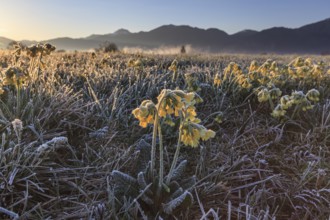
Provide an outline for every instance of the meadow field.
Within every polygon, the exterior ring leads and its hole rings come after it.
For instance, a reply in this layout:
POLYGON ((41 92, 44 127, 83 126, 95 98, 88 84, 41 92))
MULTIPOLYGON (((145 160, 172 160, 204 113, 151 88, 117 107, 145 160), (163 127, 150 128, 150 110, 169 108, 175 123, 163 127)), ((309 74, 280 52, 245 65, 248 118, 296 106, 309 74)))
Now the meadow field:
POLYGON ((23 49, 19 47, 14 50, 0 50, 0 131, 1 137, 0 160, 0 219, 245 219, 330 219, 330 56, 262 55, 214 55, 202 54, 164 55, 91 52, 56 52, 51 45, 46 44, 23 49))

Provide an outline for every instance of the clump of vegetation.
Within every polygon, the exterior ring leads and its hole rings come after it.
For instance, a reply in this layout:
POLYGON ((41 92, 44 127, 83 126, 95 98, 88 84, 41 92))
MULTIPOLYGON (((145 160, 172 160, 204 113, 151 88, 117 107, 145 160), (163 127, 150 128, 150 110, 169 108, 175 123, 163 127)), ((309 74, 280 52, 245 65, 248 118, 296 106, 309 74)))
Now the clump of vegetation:
POLYGON ((107 42, 102 43, 98 49, 96 49, 96 51, 100 51, 105 53, 109 53, 118 52, 119 50, 116 44, 115 43, 106 41, 107 42))
MULTIPOLYGON (((187 146, 198 147, 200 139, 207 140, 215 137, 215 132, 199 124, 200 119, 196 118, 195 106, 197 94, 191 92, 187 93, 181 90, 172 90, 164 89, 157 98, 158 102, 157 105, 150 100, 144 100, 139 107, 133 110, 133 114, 140 122, 140 126, 145 127, 149 124, 153 124, 152 144, 150 149, 140 149, 143 154, 138 162, 140 168, 135 178, 124 173, 114 170, 112 173, 115 183, 115 195, 120 198, 128 198, 135 201, 138 205, 142 207, 141 214, 149 216, 153 218, 162 218, 173 214, 181 209, 181 213, 184 209, 192 205, 193 197, 190 192, 195 183, 195 176, 184 178, 184 173, 187 163, 185 159, 177 166, 181 144, 182 143, 187 146), (162 118, 172 120, 173 115, 179 118, 179 131, 178 140, 174 157, 167 175, 164 174, 164 152, 162 128, 162 118), (159 171, 156 170, 156 138, 159 137, 159 171), (136 201, 136 197, 141 199, 136 201)), ((149 148, 149 145, 143 144, 139 148, 149 148)))
POLYGON ((330 70, 328 57, 255 56, 237 55, 191 56, 167 56, 94 52, 76 52, 54 53, 55 47, 46 43, 27 47, 16 46, 12 51, 1 51, 0 58, 0 189, 0 219, 132 219, 162 218, 193 219, 324 219, 330 215, 329 208, 330 195, 329 178, 330 141, 329 137, 330 117, 330 70))

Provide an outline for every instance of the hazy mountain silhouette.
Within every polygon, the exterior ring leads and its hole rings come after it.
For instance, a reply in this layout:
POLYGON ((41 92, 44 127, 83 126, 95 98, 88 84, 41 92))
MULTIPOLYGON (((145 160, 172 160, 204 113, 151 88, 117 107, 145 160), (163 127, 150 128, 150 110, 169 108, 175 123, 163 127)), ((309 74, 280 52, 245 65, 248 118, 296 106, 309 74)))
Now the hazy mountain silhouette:
MULTIPOLYGON (((223 31, 214 28, 208 29, 204 29, 196 28, 184 25, 179 26, 171 25, 165 25, 147 32, 132 33, 125 29, 120 29, 113 33, 101 35, 94 34, 84 38, 72 39, 74 38, 57 38, 45 41, 54 44, 58 49, 75 50, 83 50, 96 48, 103 42, 107 41, 116 43, 120 48, 127 47, 139 47, 148 49, 163 46, 173 46, 190 45, 194 48, 200 49, 204 51, 215 52, 236 52, 259 53, 313 53, 317 54, 324 53, 330 53, 330 18, 325 20, 310 24, 297 28, 274 27, 260 31, 250 30, 244 30, 234 34, 230 35, 223 31)), ((0 37, 0 47, 5 48, 11 40, 7 38, 0 37)))

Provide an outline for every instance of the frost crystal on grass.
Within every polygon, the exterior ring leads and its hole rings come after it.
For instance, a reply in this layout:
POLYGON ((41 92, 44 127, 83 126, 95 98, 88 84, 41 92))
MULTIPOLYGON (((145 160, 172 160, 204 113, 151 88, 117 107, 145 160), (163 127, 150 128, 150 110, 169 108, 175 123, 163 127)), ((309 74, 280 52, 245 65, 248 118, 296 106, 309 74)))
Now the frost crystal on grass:
POLYGON ((68 140, 67 137, 62 137, 56 137, 49 141, 39 146, 36 151, 39 153, 43 152, 47 150, 55 150, 55 149, 68 144, 68 140))
POLYGON ((108 132, 109 129, 108 126, 106 126, 102 128, 95 131, 89 133, 89 137, 94 138, 101 138, 105 137, 108 132))

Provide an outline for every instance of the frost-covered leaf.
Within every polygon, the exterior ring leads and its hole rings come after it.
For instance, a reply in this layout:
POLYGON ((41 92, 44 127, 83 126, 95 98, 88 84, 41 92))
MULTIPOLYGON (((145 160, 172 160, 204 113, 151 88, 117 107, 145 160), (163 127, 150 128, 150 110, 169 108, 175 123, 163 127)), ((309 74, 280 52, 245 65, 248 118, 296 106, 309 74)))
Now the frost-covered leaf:
POLYGON ((113 170, 112 172, 112 176, 116 184, 123 184, 127 186, 131 185, 135 185, 137 182, 137 180, 129 175, 125 173, 121 172, 117 170, 113 170))
POLYGON ((196 175, 192 176, 182 181, 180 184, 182 188, 187 190, 194 186, 196 182, 196 176, 194 176, 196 175))
POLYGON ((181 161, 179 165, 174 169, 173 174, 171 180, 177 180, 181 178, 182 178, 182 176, 185 170, 187 164, 187 160, 182 160, 184 161, 181 161))
POLYGON ((151 145, 148 143, 143 139, 142 139, 137 143, 136 148, 136 149, 139 153, 139 155, 138 157, 136 166, 137 170, 137 172, 146 171, 148 164, 151 158, 151 145))
POLYGON ((94 138, 103 138, 108 134, 109 128, 110 127, 106 126, 102 128, 95 131, 89 133, 89 137, 94 138))
POLYGON ((187 191, 186 191, 178 197, 163 205, 163 209, 166 214, 170 214, 177 208, 181 205, 187 206, 187 207, 191 205, 193 202, 193 198, 191 194, 187 191))

